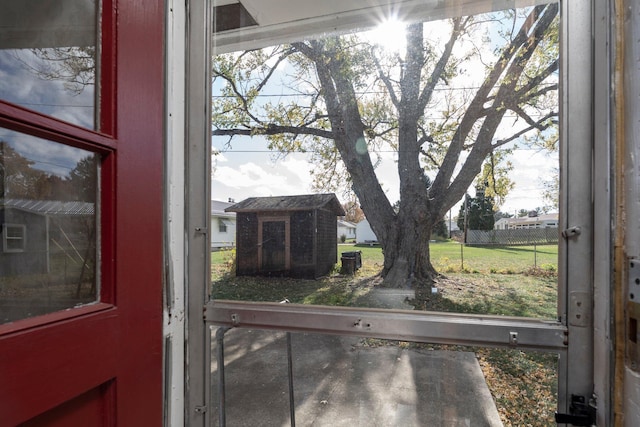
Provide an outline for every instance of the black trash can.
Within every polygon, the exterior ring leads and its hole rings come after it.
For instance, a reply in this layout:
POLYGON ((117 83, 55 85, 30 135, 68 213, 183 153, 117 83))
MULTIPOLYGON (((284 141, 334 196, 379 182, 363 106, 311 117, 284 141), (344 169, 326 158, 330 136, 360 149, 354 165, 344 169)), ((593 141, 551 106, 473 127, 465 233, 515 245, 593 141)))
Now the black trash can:
POLYGON ((362 262, 361 251, 351 251, 349 252, 343 252, 341 255, 341 261, 342 265, 341 272, 343 274, 353 274, 362 267, 362 262))

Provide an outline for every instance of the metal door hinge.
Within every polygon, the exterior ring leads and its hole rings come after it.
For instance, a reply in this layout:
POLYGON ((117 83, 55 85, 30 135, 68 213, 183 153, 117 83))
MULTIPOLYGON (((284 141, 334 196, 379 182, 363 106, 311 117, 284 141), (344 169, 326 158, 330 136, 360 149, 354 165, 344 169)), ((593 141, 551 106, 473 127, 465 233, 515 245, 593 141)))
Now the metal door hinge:
POLYGON ((555 413, 555 420, 557 424, 564 424, 576 426, 591 426, 595 424, 596 420, 596 411, 595 400, 592 398, 587 404, 585 396, 571 395, 571 402, 569 410, 570 414, 565 414, 555 413))
POLYGON ((197 234, 206 235, 208 232, 207 227, 197 227, 196 226, 195 231, 197 234))
POLYGON ((197 406, 194 408, 195 412, 199 414, 203 414, 207 412, 207 406, 205 405, 201 406, 197 406))

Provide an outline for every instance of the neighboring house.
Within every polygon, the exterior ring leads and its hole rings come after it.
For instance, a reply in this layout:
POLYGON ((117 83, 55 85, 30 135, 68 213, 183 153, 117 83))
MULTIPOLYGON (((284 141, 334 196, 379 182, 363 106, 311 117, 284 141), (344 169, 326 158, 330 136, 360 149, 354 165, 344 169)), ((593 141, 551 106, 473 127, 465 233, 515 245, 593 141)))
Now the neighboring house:
POLYGON ((237 216, 236 245, 236 275, 282 275, 309 278, 316 278, 327 274, 337 262, 337 217, 346 215, 335 194, 312 194, 307 195, 272 197, 252 197, 227 208, 225 212, 235 212, 237 216))
POLYGON ((74 201, 51 201, 16 199, 0 199, 0 276, 42 273, 63 270, 68 273, 71 268, 85 273, 86 269, 82 267, 95 262, 95 208, 93 203, 74 201))
POLYGON ((544 228, 558 228, 558 216, 557 212, 552 214, 545 214, 537 216, 530 215, 526 217, 512 218, 502 218, 495 222, 494 229, 498 230, 517 229, 544 228))
POLYGON ((211 225, 210 229, 211 243, 211 250, 215 251, 227 248, 235 247, 236 227, 236 214, 233 212, 225 212, 225 209, 235 204, 231 198, 229 202, 225 202, 213 200, 211 202, 211 225))
POLYGON ((377 237, 373 231, 367 219, 365 219, 356 224, 356 243, 366 243, 370 244, 377 243, 378 241, 377 237))
POLYGON ((450 234, 454 232, 456 232, 460 231, 460 229, 457 223, 457 218, 452 218, 454 219, 445 219, 445 222, 448 230, 450 234))
POLYGON ((341 241, 343 235, 347 240, 356 238, 356 224, 352 223, 348 221, 338 219, 337 222, 338 231, 337 234, 338 240, 341 241))

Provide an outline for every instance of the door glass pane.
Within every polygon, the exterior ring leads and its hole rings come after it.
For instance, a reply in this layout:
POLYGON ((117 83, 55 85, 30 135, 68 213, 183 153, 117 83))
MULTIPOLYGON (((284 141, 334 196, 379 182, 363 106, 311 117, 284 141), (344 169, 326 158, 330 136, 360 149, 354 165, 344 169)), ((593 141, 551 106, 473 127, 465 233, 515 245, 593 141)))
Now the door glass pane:
POLYGON ((65 0, 53 2, 42 0, 26 0, 22 1, 0 0, 0 99, 91 129, 95 129, 97 60, 97 0, 65 0))
MULTIPOLYGON (((290 425, 291 411, 291 395, 296 425, 367 426, 552 426, 557 405, 558 381, 557 372, 558 354, 478 347, 446 346, 412 342, 379 340, 367 338, 291 333, 292 390, 289 386, 289 371, 286 333, 263 330, 232 329, 224 334, 224 372, 227 386, 224 395, 227 425, 290 425)), ((219 406, 218 380, 220 372, 218 360, 214 355, 212 366, 212 420, 218 420, 219 406)))
MULTIPOLYGON (((557 3, 493 11, 483 1, 471 15, 458 15, 465 10, 432 13, 425 8, 409 16, 399 15, 352 33, 340 32, 247 51, 232 51, 244 33, 249 41, 251 27, 214 34, 213 97, 212 247, 224 237, 214 234, 220 218, 237 225, 236 249, 212 252, 212 298, 356 306, 532 317, 557 319, 558 209, 558 147, 559 15, 557 3), (290 219, 288 280, 260 279, 257 225, 262 214, 284 216, 290 219)), ((269 244, 262 246, 262 262, 274 255, 269 244)))
POLYGON ((91 152, 0 128, 0 240, 0 324, 98 301, 97 277, 96 211, 99 156, 91 152))

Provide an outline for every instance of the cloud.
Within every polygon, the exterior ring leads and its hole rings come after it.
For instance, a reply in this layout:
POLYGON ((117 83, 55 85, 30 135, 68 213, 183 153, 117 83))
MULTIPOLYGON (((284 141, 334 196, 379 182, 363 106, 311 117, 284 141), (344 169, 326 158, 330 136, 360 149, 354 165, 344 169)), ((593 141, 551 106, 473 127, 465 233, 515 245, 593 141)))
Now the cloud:
POLYGON ((286 170, 288 172, 295 176, 298 181, 296 187, 305 188, 310 188, 312 183, 311 169, 312 167, 311 163, 306 160, 297 159, 292 156, 289 156, 283 160, 281 164, 286 170))
POLYGON ((0 98, 5 100, 62 120, 88 128, 93 130, 94 126, 95 97, 94 97, 94 85, 87 85, 79 95, 65 89, 64 82, 58 79, 47 80, 38 76, 34 70, 51 68, 51 63, 35 57, 29 49, 14 49, 4 51, 0 50, 0 98))
POLYGON ((240 200, 250 197, 260 197, 282 195, 293 195, 311 192, 310 188, 312 180, 310 173, 311 165, 305 160, 288 156, 287 158, 274 162, 265 162, 265 164, 259 164, 255 162, 248 162, 227 166, 218 166, 213 174, 212 191, 212 198, 216 200, 225 200, 229 198, 240 200))
POLYGON ((55 175, 62 177, 66 177, 76 167, 78 162, 84 158, 92 154, 88 151, 32 136, 17 132, 1 129, 0 140, 5 141, 19 153, 23 157, 33 162, 33 168, 55 175))
POLYGON ((534 209, 545 205, 542 195, 544 187, 542 182, 550 180, 556 172, 559 166, 558 157, 558 153, 549 153, 544 151, 524 150, 517 150, 511 158, 514 168, 510 175, 511 179, 516 183, 515 187, 509 194, 504 205, 500 210, 511 213, 521 209, 534 209))
POLYGON ((216 155, 215 151, 212 155, 212 161, 215 163, 225 163, 229 162, 229 159, 222 153, 218 152, 216 155))

